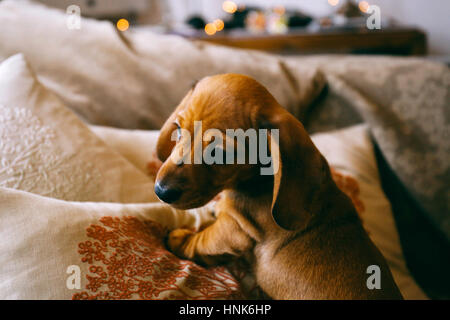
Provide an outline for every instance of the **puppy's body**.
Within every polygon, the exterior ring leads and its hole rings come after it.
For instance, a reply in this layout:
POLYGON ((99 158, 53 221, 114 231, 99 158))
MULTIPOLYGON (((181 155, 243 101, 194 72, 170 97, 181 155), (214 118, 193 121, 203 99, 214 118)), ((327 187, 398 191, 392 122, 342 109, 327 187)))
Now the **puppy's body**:
POLYGON ((282 108, 268 92, 254 80, 244 76, 229 74, 205 78, 188 94, 163 127, 158 143, 158 156, 165 162, 158 173, 156 186, 158 196, 170 199, 173 205, 179 208, 187 208, 204 205, 220 192, 225 190, 222 198, 216 205, 218 217, 215 223, 198 233, 183 229, 174 230, 169 236, 168 245, 177 255, 209 264, 217 263, 224 256, 231 255, 238 256, 253 249, 257 282, 268 295, 276 299, 400 299, 401 295, 383 257, 364 231, 351 201, 334 183, 327 162, 316 148, 299 121, 282 108), (174 144, 169 138, 176 125, 191 131, 193 121, 203 120, 204 130, 209 128, 280 129, 280 146, 270 151, 273 159, 279 148, 279 169, 274 176, 263 176, 259 174, 260 165, 176 165, 169 159, 177 153, 181 142, 174 144), (379 266, 381 273, 381 289, 368 289, 367 284, 367 268, 372 265, 379 266), (161 190, 171 190, 165 194, 161 190))
MULTIPOLYGON (((306 229, 298 231, 288 231, 278 227, 271 215, 272 190, 273 186, 269 181, 258 181, 253 184, 259 186, 256 190, 252 190, 250 195, 246 190, 229 190, 225 191, 217 207, 220 220, 224 214, 236 222, 225 229, 230 235, 230 247, 252 250, 255 258, 254 269, 258 284, 273 299, 402 299, 384 258, 368 237, 362 226, 350 199, 339 190, 335 190, 336 196, 324 201, 324 211, 316 216, 306 229), (382 290, 368 290, 366 283, 369 276, 366 271, 369 265, 379 265, 381 272, 382 290), (342 208, 348 208, 345 212, 342 208)), ((211 255, 201 255, 196 243, 197 252, 189 256, 200 260, 206 256, 206 263, 211 255)), ((214 233, 211 238, 203 238, 211 246, 221 238, 214 233)), ((220 248, 215 247, 216 252, 221 252, 220 248)), ((337 187, 332 183, 330 188, 337 187)))
MULTIPOLYGON (((304 230, 300 231, 286 231, 276 226, 268 210, 264 210, 261 205, 264 199, 255 199, 254 203, 247 201, 241 208, 242 216, 233 216, 238 220, 255 221, 251 224, 258 230, 253 249, 255 258, 255 272, 258 283, 265 292, 274 299, 383 299, 402 298, 393 280, 388 267, 378 250, 372 243, 363 229, 355 211, 336 215, 329 213, 329 217, 323 217, 304 230), (378 265, 382 272, 381 276, 382 290, 369 290, 366 285, 367 278, 366 269, 370 265, 378 265)), ((234 198, 233 205, 237 205, 239 201, 235 195, 228 195, 234 198)), ((267 205, 270 207, 270 199, 265 199, 267 205)), ((241 228, 240 232, 246 233, 241 228)))

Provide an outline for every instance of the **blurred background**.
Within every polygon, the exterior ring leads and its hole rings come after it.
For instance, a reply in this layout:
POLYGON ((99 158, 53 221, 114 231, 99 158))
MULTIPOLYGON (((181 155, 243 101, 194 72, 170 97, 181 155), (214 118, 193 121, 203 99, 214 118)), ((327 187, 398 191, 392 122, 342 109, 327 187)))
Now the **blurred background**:
POLYGON ((114 21, 119 29, 124 31, 130 27, 151 28, 162 33, 175 33, 191 38, 204 40, 231 46, 268 51, 285 54, 335 53, 365 53, 404 55, 429 55, 437 59, 447 60, 450 53, 450 22, 448 18, 450 10, 450 1, 446 0, 372 0, 368 1, 346 0, 240 0, 232 1, 208 0, 39 0, 47 5, 64 8, 74 4, 80 6, 82 15, 114 21), (381 29, 369 30, 366 25, 367 21, 373 14, 368 12, 371 5, 379 6, 381 21, 381 29))

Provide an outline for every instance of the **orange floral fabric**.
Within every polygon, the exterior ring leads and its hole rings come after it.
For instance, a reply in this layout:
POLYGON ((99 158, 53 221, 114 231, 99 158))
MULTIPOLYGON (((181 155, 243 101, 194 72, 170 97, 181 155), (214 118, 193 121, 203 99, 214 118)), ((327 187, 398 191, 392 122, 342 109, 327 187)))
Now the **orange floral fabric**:
POLYGON ((102 217, 99 224, 93 224, 87 228, 87 236, 89 240, 79 243, 79 251, 82 263, 88 264, 89 273, 86 277, 87 283, 83 291, 73 295, 72 299, 221 299, 243 299, 239 284, 224 267, 217 267, 205 269, 188 260, 181 260, 166 250, 163 241, 166 231, 160 224, 150 221, 142 221, 133 217, 102 217))

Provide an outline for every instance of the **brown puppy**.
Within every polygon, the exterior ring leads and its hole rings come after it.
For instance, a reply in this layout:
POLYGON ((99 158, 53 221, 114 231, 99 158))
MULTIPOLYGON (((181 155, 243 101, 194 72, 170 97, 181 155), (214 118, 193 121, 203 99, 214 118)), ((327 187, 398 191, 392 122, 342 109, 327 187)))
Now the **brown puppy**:
POLYGON ((157 174, 155 191, 160 198, 178 208, 186 209, 202 206, 215 197, 219 192, 224 191, 216 207, 217 219, 214 223, 198 233, 183 229, 173 230, 169 236, 168 243, 171 250, 179 256, 208 264, 217 263, 222 256, 240 255, 251 250, 254 254, 256 279, 261 288, 274 299, 398 299, 402 298, 384 258, 365 232, 350 199, 334 183, 327 162, 316 148, 300 122, 285 110, 262 85, 248 77, 235 74, 227 74, 209 77, 202 80, 188 93, 162 128, 157 147, 158 156, 164 163, 157 174), (192 143, 191 151, 183 155, 193 163, 195 148, 199 146, 206 148, 210 141, 194 140, 194 121, 201 121, 203 132, 211 128, 219 129, 224 135, 226 129, 279 129, 279 145, 270 149, 273 159, 278 165, 279 170, 273 175, 260 175, 260 164, 180 164, 179 160, 186 144, 192 143), (367 289, 367 268, 372 265, 380 266, 381 289, 367 289), (174 131, 180 136, 177 142, 171 140, 174 131))

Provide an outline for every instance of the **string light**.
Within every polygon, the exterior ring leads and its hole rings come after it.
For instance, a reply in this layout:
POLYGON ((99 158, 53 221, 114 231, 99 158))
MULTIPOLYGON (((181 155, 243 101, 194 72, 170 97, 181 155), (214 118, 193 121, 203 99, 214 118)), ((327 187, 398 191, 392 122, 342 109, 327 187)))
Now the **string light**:
POLYGON ((370 4, 366 1, 360 1, 359 4, 359 8, 363 13, 364 11, 364 13, 368 11, 370 4))
POLYGON ((214 23, 208 23, 207 25, 206 23, 205 29, 205 33, 210 36, 214 35, 217 31, 217 29, 214 23))
POLYGON ((236 12, 237 8, 237 6, 235 2, 231 1, 224 1, 222 5, 222 9, 226 12, 232 14, 236 12))
POLYGON ((280 16, 285 14, 285 7, 283 6, 278 6, 274 8, 273 7, 273 11, 277 14, 280 15, 280 16))
POLYGON ((118 30, 122 31, 126 31, 129 27, 129 23, 128 20, 122 18, 118 20, 116 25, 118 30))
POLYGON ((224 29, 224 24, 223 20, 219 19, 216 19, 214 22, 214 24, 216 28, 216 29, 218 32, 224 29))
POLYGON ((328 3, 332 6, 337 6, 339 4, 339 0, 328 0, 328 3))

